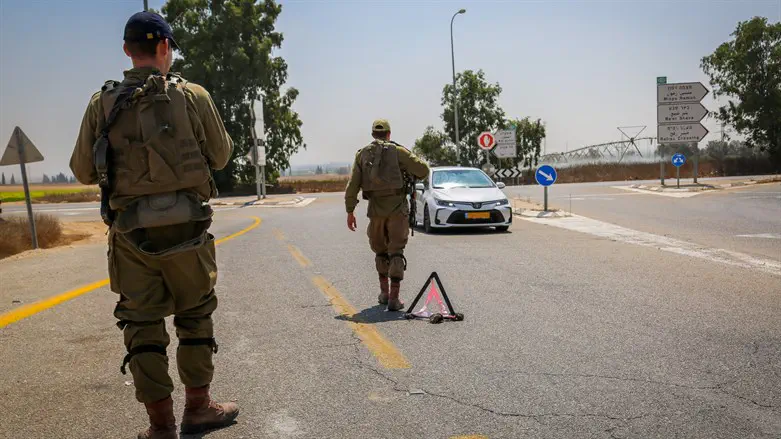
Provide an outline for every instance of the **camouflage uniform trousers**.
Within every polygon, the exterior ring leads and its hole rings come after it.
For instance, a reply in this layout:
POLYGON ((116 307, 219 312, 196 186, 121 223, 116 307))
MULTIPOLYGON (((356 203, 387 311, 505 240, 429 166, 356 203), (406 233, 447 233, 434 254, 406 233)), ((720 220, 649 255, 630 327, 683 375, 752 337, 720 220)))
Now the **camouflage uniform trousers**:
POLYGON ((404 250, 408 242, 409 230, 408 216, 404 213, 400 212, 387 217, 377 216, 370 217, 367 229, 371 249, 376 255, 375 260, 377 272, 381 275, 389 277, 393 280, 403 281, 406 262, 404 255, 404 250))
MULTIPOLYGON (((108 258, 111 290, 121 296, 113 312, 124 335, 124 343, 129 353, 135 348, 154 347, 159 351, 138 353, 129 358, 129 369, 132 375, 138 401, 148 403, 163 399, 172 393, 174 386, 168 371, 167 349, 170 339, 165 327, 165 317, 175 315, 173 320, 179 344, 175 353, 179 377, 186 387, 201 387, 211 383, 214 371, 212 356, 216 349, 213 338, 212 314, 217 308, 218 300, 214 290, 217 276, 217 269, 214 237, 208 233, 205 245, 165 256, 150 256, 139 251, 128 236, 111 230, 109 234, 108 258)), ((158 248, 167 248, 188 240, 198 234, 195 223, 145 229, 143 238, 158 248)))

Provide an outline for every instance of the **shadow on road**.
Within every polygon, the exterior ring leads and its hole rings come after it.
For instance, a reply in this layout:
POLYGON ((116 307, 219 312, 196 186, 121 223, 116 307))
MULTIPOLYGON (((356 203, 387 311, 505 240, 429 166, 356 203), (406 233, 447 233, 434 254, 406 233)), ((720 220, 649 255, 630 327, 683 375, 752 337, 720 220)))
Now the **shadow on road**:
POLYGON ((431 233, 427 233, 421 228, 415 228, 415 234, 422 234, 428 236, 459 236, 482 235, 494 235, 509 234, 513 232, 511 230, 505 231, 499 231, 489 227, 483 228, 462 228, 455 227, 451 228, 434 229, 431 233))
POLYGON ((334 317, 335 319, 357 323, 376 323, 392 321, 400 321, 404 320, 402 311, 396 312, 390 312, 386 311, 386 306, 378 304, 373 307, 367 308, 352 316, 339 315, 334 317))
POLYGON ((211 433, 227 429, 233 426, 238 424, 238 421, 234 419, 230 424, 224 427, 210 429, 206 431, 199 433, 188 434, 182 433, 178 434, 180 439, 202 439, 211 433))

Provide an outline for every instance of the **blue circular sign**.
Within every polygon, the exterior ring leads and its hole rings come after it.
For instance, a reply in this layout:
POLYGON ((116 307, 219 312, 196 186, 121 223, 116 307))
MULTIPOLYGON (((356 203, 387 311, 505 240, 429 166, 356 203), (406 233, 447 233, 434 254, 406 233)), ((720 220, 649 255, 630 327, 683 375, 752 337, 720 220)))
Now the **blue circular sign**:
POLYGON ((672 156, 672 164, 677 167, 679 167, 683 166, 686 162, 686 158, 685 154, 677 153, 672 156))
POLYGON ((544 186, 550 186, 554 184, 557 178, 557 172, 552 166, 548 165, 541 165, 537 170, 535 174, 535 178, 538 184, 544 186))

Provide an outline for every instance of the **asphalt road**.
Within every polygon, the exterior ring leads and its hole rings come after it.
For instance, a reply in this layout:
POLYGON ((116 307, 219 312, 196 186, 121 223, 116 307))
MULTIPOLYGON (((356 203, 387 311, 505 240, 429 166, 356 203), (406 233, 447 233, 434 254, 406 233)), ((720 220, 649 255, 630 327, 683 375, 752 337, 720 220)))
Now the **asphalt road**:
MULTIPOLYGON (((658 248, 630 238, 606 238, 579 223, 532 221, 517 217, 508 234, 489 231, 450 231, 427 235, 418 230, 409 242, 403 295, 408 304, 432 272, 438 272, 457 311, 465 313, 465 321, 433 325, 423 320, 408 321, 377 306, 373 256, 368 248, 362 202, 357 233, 347 230, 341 194, 324 195, 304 208, 245 208, 218 211, 213 233, 224 238, 261 220, 260 226, 218 245, 220 306, 214 316, 219 347, 213 391, 216 398, 237 400, 243 410, 234 426, 207 434, 208 438, 714 438, 781 438, 781 268, 781 241, 760 237, 743 244, 729 233, 779 233, 779 199, 744 195, 779 192, 779 185, 680 199, 628 193, 598 185, 581 185, 572 204, 575 213, 642 232, 645 243, 674 223, 677 210, 721 216, 694 218, 701 226, 675 227, 672 243, 658 248), (726 247, 733 259, 701 257, 726 247)), ((0 438, 132 438, 146 423, 143 407, 134 401, 130 377, 118 373, 125 349, 111 313, 117 296, 103 287, 0 327, 0 438)), ((106 278, 104 245, 67 248, 0 263, 0 319, 26 305, 106 278)), ((175 395, 177 413, 183 408, 183 391, 178 384, 175 395)), ((564 193, 562 184, 552 195, 560 203, 564 193)))

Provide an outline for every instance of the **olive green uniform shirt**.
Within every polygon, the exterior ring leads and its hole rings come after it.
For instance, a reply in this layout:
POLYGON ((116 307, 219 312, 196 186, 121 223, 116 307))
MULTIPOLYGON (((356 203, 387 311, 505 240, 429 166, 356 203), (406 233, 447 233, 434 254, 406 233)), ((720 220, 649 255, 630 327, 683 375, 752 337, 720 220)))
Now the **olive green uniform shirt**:
MULTIPOLYGON (((187 97, 187 109, 195 136, 200 146, 202 154, 206 157, 211 168, 216 170, 223 169, 227 164, 233 150, 233 142, 224 127, 223 122, 209 93, 202 86, 188 81, 183 88, 187 97)), ((70 162, 70 167, 76 179, 82 184, 91 185, 98 183, 98 175, 95 167, 93 153, 93 145, 99 135, 100 127, 104 117, 104 111, 100 98, 100 92, 96 92, 91 98, 86 109, 70 162)), ((153 73, 160 73, 156 68, 132 68, 124 72, 124 82, 141 82, 153 73)))
MULTIPOLYGON (((390 216, 396 213, 408 214, 409 210, 406 195, 396 195, 392 196, 379 197, 369 200, 367 217, 385 217, 390 216)), ((360 164, 360 158, 361 150, 356 154, 352 169, 352 173, 345 192, 345 204, 347 213, 353 213, 359 201, 358 196, 362 179, 362 170, 360 164)), ((399 163, 401 170, 420 179, 428 177, 429 169, 428 165, 404 147, 397 145, 399 163)))

